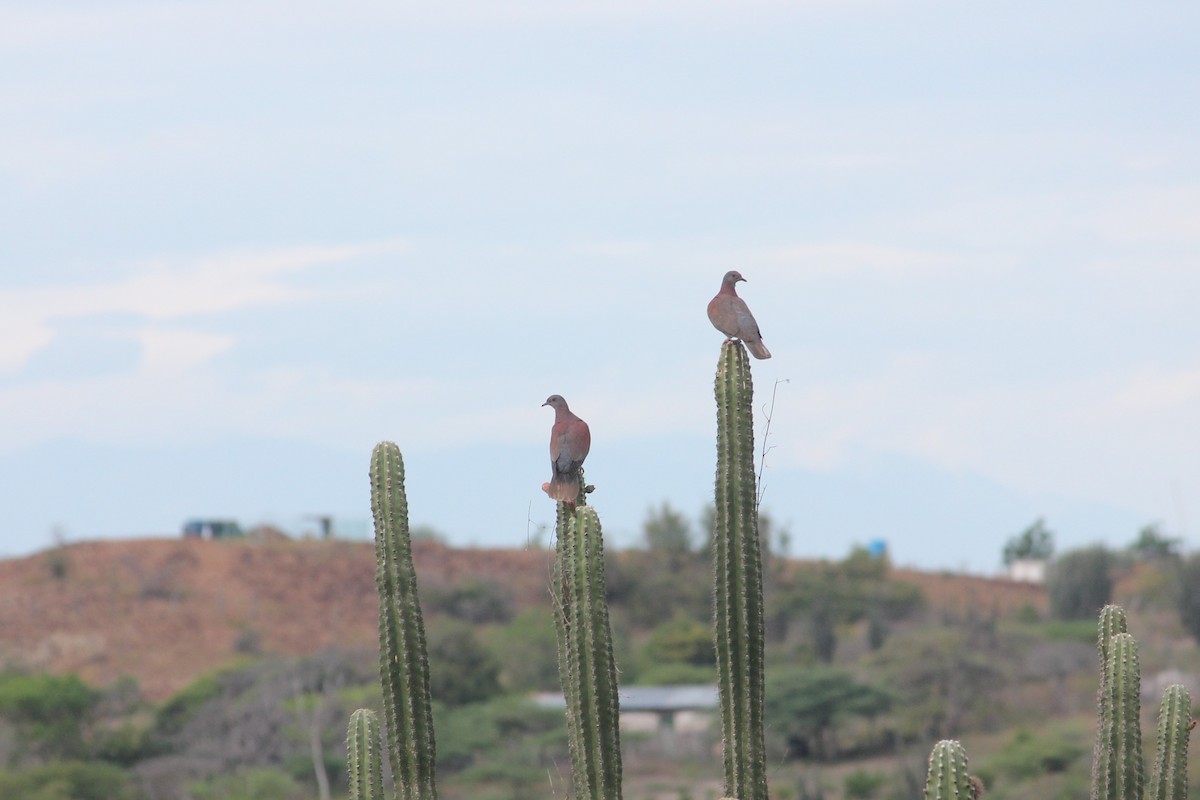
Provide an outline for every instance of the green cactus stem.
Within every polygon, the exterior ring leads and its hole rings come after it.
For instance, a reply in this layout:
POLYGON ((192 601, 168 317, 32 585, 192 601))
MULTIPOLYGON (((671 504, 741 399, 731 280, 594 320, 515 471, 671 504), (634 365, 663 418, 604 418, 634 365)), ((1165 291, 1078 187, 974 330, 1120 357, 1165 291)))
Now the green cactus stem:
POLYGON ((965 750, 958 740, 942 740, 935 744, 930 754, 924 800, 969 800, 977 795, 977 790, 968 771, 968 760, 965 750))
POLYGON ((1129 633, 1119 633, 1108 639, 1108 657, 1105 663, 1099 710, 1099 722, 1093 765, 1092 800, 1142 800, 1144 773, 1141 749, 1140 704, 1140 673, 1136 641, 1129 633))
POLYGON ((591 800, 620 800, 622 767, 620 751, 618 683, 605 593, 604 552, 600 521, 594 509, 583 504, 582 491, 578 508, 563 502, 557 503, 557 550, 555 583, 556 591, 555 614, 558 636, 560 674, 566 702, 569 742, 575 798, 591 800))
POLYGON ((714 624, 723 742, 725 794, 744 800, 767 800, 767 789, 763 713, 764 691, 764 628, 762 571, 757 519, 752 402, 753 390, 748 356, 741 342, 726 341, 722 347, 715 383, 718 422, 713 547, 715 586, 714 624))
POLYGON ((429 673, 424 628, 412 559, 402 457, 398 447, 390 442, 381 442, 373 451, 370 471, 372 508, 375 526, 377 566, 376 579, 380 600, 380 670, 393 780, 398 800, 435 800, 435 745, 429 685, 429 673))
POLYGON ((382 762, 379 748, 380 734, 377 715, 372 711, 365 709, 359 709, 352 713, 348 726, 346 746, 348 765, 349 800, 383 800, 382 762))
POLYGON ((1107 663, 1109 652, 1109 640, 1115 635, 1127 632, 1127 618, 1126 613, 1122 607, 1110 604, 1103 607, 1100 612, 1098 626, 1097 647, 1103 676, 1103 665, 1107 663))
POLYGON ((1160 707, 1157 729, 1157 755, 1148 793, 1149 800, 1187 800, 1187 752, 1192 723, 1190 695, 1184 686, 1176 684, 1166 688, 1160 707))

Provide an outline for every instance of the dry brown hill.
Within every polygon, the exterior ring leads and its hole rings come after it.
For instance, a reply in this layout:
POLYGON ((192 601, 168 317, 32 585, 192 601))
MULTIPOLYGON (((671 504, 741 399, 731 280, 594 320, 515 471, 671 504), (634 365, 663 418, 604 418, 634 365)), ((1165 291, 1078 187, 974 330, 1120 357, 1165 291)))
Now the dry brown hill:
MULTIPOLYGON (((330 646, 372 647, 377 640, 377 598, 374 582, 374 552, 371 543, 274 541, 126 540, 82 543, 24 558, 0 562, 0 661, 58 673, 74 672, 95 685, 105 685, 123 676, 134 676, 149 699, 163 699, 206 672, 228 663, 248 651, 294 655, 311 653, 330 646)), ((519 605, 545 600, 549 562, 542 551, 452 550, 434 542, 416 542, 413 556, 423 590, 479 574, 505 583, 519 605)))
MULTIPOLYGON (((309 654, 330 646, 374 647, 377 640, 373 545, 366 543, 335 541, 277 541, 122 540, 80 543, 22 558, 0 562, 0 661, 57 673, 74 672, 95 685, 105 685, 123 676, 135 677, 147 698, 162 700, 206 672, 254 652, 292 655, 309 654)), ((423 594, 472 578, 502 583, 517 608, 548 603, 549 553, 543 550, 454 549, 430 540, 414 543, 414 560, 423 594)), ((1039 587, 978 578, 904 571, 896 576, 920 585, 932 608, 962 609, 966 605, 1008 613, 1025 604, 1044 607, 1044 594, 1039 587)))

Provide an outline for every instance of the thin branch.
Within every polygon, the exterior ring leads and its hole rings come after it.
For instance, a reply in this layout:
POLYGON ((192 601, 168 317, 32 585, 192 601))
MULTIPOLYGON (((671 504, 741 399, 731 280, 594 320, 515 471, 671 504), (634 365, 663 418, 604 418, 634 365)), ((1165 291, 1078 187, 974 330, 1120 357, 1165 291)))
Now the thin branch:
POLYGON ((758 494, 756 500, 755 511, 756 515, 766 491, 763 485, 763 473, 765 469, 766 455, 775 448, 767 446, 776 399, 777 390, 780 383, 790 383, 790 379, 780 379, 775 381, 769 406, 762 408, 766 420, 762 440, 762 450, 760 456, 760 465, 758 475, 758 494))

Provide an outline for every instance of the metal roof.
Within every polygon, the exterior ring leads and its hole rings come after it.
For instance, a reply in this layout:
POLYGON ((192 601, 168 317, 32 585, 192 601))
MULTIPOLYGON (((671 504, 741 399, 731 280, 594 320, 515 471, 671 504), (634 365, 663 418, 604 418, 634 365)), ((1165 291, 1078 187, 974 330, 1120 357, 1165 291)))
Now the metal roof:
MULTIPOLYGON (((698 684, 700 685, 644 686, 621 687, 618 692, 621 711, 674 711, 715 709, 718 705, 718 691, 715 685, 698 684)), ((534 703, 545 708, 565 708, 565 701, 562 693, 550 692, 541 692, 533 695, 534 703)))

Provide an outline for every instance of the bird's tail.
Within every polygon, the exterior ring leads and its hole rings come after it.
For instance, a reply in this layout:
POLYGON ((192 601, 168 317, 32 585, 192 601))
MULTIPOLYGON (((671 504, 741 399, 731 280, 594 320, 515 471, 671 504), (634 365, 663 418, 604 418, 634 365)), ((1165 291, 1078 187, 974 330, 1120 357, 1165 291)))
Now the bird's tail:
POLYGON ((549 484, 543 487, 552 500, 574 503, 577 499, 579 494, 579 481, 577 477, 566 476, 554 474, 549 484))
POLYGON ((759 359, 767 359, 771 358, 771 354, 762 341, 760 340, 754 342, 744 341, 750 353, 755 357, 759 359))

